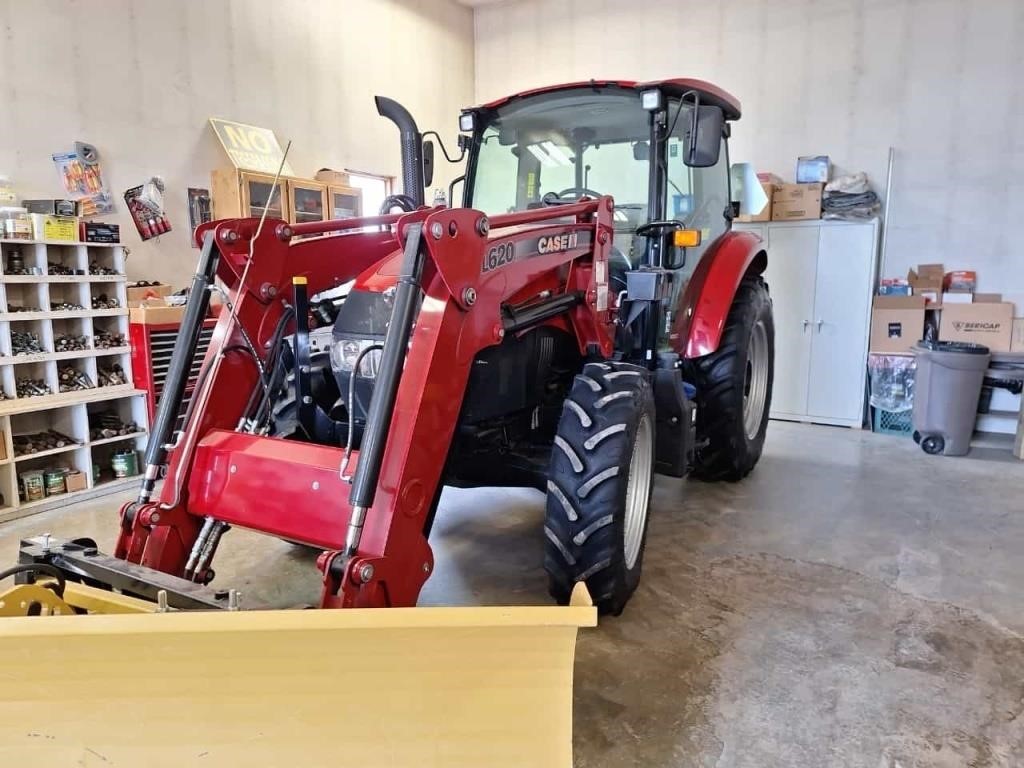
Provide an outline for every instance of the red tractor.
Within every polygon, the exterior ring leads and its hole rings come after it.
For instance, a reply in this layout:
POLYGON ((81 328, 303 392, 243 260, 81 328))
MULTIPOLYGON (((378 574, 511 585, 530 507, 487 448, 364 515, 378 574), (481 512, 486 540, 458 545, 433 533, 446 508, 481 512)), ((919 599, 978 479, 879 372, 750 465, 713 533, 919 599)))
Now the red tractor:
POLYGON ((462 207, 423 207, 433 153, 406 109, 381 97, 376 105, 401 131, 404 193, 389 200, 381 216, 293 225, 270 219, 223 220, 202 226, 195 235, 202 249, 178 343, 152 431, 139 498, 124 507, 114 556, 100 554, 92 541, 27 540, 21 548, 21 562, 57 566, 67 577, 154 599, 162 591, 171 607, 227 607, 230 593, 212 588, 214 553, 223 534, 235 525, 327 550, 320 556, 324 607, 413 606, 434 565, 429 539, 442 486, 526 486, 545 491, 544 560, 554 598, 566 602, 575 583, 584 581, 600 610, 618 614, 639 584, 654 473, 738 481, 753 469, 763 449, 772 386, 774 334, 763 244, 752 234, 733 232, 727 145, 729 122, 741 117, 738 100, 708 82, 680 79, 648 83, 589 81, 526 92, 461 113, 459 144, 467 158, 462 207), (212 289, 226 299, 188 411, 181 415, 182 394, 212 289))

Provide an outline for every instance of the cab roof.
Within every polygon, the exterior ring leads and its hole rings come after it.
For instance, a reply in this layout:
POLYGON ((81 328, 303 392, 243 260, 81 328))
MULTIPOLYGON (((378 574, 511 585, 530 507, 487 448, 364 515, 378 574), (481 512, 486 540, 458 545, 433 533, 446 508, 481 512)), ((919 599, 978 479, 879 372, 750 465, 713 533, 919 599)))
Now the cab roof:
POLYGON ((726 91, 706 81, 688 78, 674 78, 664 80, 639 82, 635 81, 605 79, 573 82, 531 89, 507 96, 481 105, 480 109, 490 110, 501 107, 517 99, 545 93, 590 87, 597 88, 610 86, 641 91, 656 88, 661 90, 669 96, 679 96, 688 91, 696 91, 700 94, 702 103, 717 106, 723 109, 726 120, 738 120, 741 115, 741 105, 739 100, 726 91))

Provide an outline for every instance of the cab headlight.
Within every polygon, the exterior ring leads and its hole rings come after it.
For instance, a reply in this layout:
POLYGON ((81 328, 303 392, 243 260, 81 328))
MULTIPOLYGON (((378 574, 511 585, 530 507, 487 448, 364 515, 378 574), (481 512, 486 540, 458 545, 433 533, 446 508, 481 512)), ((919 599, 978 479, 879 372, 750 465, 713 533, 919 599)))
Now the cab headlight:
POLYGON ((377 340, 352 340, 344 339, 335 342, 330 349, 331 369, 352 374, 359 360, 358 376, 366 378, 375 378, 380 365, 382 342, 377 340))

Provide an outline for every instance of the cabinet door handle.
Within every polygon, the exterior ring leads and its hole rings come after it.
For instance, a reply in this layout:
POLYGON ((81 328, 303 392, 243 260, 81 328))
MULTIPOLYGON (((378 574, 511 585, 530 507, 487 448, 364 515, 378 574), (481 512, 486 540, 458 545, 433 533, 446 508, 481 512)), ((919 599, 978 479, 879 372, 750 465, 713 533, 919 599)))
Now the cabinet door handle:
POLYGON ((805 318, 802 322, 803 330, 805 333, 810 323, 810 321, 806 319, 805 318))
POLYGON ((817 332, 820 334, 824 321, 820 319, 819 318, 816 322, 817 332))

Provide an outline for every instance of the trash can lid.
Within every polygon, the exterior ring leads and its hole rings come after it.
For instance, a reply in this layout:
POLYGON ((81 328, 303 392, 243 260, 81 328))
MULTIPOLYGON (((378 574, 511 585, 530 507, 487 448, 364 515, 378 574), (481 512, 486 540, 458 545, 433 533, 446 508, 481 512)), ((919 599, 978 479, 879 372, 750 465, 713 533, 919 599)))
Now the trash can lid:
POLYGON ((987 355, 991 352, 988 347, 977 343, 950 341, 928 340, 921 340, 917 344, 923 348, 931 351, 957 353, 979 355, 987 355))

